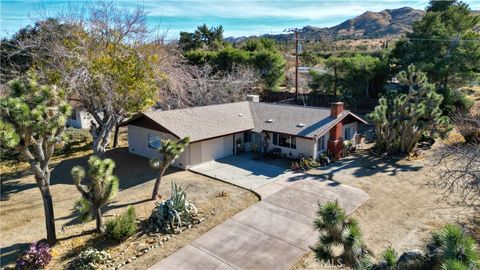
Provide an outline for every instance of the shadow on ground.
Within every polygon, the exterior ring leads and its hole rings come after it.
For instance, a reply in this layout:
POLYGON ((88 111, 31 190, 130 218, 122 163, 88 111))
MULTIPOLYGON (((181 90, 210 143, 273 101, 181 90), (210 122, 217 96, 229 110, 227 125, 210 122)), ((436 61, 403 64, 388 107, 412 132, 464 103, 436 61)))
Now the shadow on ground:
MULTIPOLYGON (((16 244, 9 246, 0 248, 0 268, 1 266, 3 270, 4 269, 3 267, 7 264, 11 262, 15 262, 19 256, 20 255, 20 251, 24 250, 31 244, 29 243, 16 243, 16 244)), ((8 269, 15 269, 13 268, 5 268, 8 269)))
MULTIPOLYGON (((119 176, 120 184, 119 189, 122 190, 141 184, 156 178, 157 171, 148 166, 148 159, 128 153, 127 147, 113 149, 107 152, 107 157, 113 159, 116 164, 115 175, 119 176)), ((27 169, 18 172, 7 174, 2 174, 1 189, 1 200, 6 201, 10 195, 33 188, 37 188, 37 184, 33 181, 26 181, 22 179, 32 174, 31 169, 27 169)), ((66 159, 56 164, 51 164, 51 185, 62 184, 73 185, 72 178, 70 172, 73 167, 78 165, 86 167, 89 154, 81 157, 66 159)), ((179 171, 174 168, 169 168, 165 174, 166 175, 179 171)))
POLYGON ((376 174, 384 174, 394 176, 401 172, 418 171, 423 167, 419 165, 402 164, 400 163, 401 159, 397 158, 380 157, 371 155, 364 151, 360 151, 349 156, 343 159, 341 159, 327 166, 321 167, 291 178, 290 181, 297 181, 309 177, 309 178, 313 177, 319 180, 333 180, 334 175, 345 172, 355 177, 365 177, 372 176, 376 174))

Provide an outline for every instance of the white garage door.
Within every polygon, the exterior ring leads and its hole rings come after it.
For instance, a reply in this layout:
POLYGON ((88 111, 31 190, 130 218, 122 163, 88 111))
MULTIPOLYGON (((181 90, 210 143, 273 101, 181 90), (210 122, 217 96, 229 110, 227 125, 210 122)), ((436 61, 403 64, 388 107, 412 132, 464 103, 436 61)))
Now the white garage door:
POLYGON ((201 151, 202 149, 202 162, 219 159, 225 157, 232 155, 233 153, 231 149, 230 144, 234 145, 233 144, 233 139, 231 136, 223 137, 205 141, 202 142, 201 151))

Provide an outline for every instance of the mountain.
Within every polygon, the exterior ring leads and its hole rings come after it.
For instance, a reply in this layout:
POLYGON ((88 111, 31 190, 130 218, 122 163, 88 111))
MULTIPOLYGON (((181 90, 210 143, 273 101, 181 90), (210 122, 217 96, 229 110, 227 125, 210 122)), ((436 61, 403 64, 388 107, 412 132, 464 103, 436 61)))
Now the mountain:
MULTIPOLYGON (((412 31, 412 26, 413 22, 422 18, 425 12, 421 10, 414 9, 409 7, 404 7, 397 9, 388 9, 378 12, 372 12, 368 11, 352 19, 347 20, 338 25, 332 27, 322 28, 311 26, 306 26, 302 28, 301 34, 301 38, 313 40, 329 39, 334 40, 339 39, 362 38, 381 38, 389 36, 399 36, 412 31)), ((289 40, 293 39, 293 33, 287 34, 271 35, 267 34, 262 36, 279 40, 289 40)), ((240 42, 248 37, 240 37, 238 38, 227 38, 226 40, 230 42, 240 42)))

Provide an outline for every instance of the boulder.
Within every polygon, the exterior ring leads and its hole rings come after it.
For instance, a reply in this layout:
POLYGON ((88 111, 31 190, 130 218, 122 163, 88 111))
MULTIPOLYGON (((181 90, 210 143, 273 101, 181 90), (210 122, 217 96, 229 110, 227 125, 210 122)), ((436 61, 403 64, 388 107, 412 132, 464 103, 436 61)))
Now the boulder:
POLYGON ((411 250, 403 253, 399 258, 397 262, 397 266, 398 270, 421 270, 423 267, 425 260, 425 255, 422 251, 418 250, 411 250))

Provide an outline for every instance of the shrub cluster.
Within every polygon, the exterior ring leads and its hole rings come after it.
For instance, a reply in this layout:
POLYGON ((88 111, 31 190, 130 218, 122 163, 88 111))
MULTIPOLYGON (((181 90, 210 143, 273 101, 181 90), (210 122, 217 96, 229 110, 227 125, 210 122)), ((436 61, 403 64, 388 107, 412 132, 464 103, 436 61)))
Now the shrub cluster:
POLYGON ((51 250, 48 244, 44 242, 33 242, 27 249, 19 258, 16 263, 16 269, 44 269, 48 265, 52 258, 51 250))
POLYGON ((129 206, 126 212, 116 218, 111 220, 106 223, 106 234, 108 238, 117 241, 121 241, 126 239, 135 233, 137 229, 136 216, 135 209, 131 206, 129 206))
POLYGON ((78 257, 74 260, 71 266, 72 269, 83 270, 93 270, 98 268, 97 265, 100 264, 105 264, 108 260, 112 259, 107 251, 101 251, 96 249, 92 247, 90 247, 80 253, 78 257))
POLYGON ((302 158, 293 160, 291 164, 291 170, 294 171, 306 171, 316 167, 325 166, 333 162, 333 154, 329 151, 325 151, 327 152, 322 153, 318 159, 316 160, 310 157, 311 158, 302 158))

